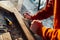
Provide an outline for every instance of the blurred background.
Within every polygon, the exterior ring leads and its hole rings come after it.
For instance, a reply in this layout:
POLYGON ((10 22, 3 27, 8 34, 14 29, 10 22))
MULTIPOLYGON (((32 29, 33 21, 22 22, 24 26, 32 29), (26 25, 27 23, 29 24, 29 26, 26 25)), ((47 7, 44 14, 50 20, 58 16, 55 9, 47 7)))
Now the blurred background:
MULTIPOLYGON (((30 12, 31 15, 37 14, 35 13, 40 10, 46 6, 46 0, 24 0, 23 3, 21 10, 21 13, 26 12, 30 12)), ((43 25, 44 25, 48 28, 53 28, 53 16, 50 17, 46 19, 42 20, 43 25)))
MULTIPOLYGON (((46 0, 0 0, 1 1, 10 1, 14 4, 18 11, 22 14, 25 12, 28 12, 32 15, 36 14, 36 12, 40 10, 46 6, 46 0)), ((45 27, 53 28, 53 16, 50 17, 46 19, 42 20, 43 25, 47 26, 45 27)))

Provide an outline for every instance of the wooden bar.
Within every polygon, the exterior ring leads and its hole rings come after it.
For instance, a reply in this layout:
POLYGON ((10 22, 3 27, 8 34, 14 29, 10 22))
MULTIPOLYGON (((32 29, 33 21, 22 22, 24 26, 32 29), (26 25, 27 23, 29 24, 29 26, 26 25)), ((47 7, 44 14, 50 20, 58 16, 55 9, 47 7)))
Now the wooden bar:
POLYGON ((2 4, 4 3, 0 3, 0 7, 1 7, 11 12, 13 12, 16 17, 18 21, 21 26, 21 27, 23 30, 28 40, 36 40, 34 38, 31 34, 28 29, 24 23, 24 22, 21 15, 18 11, 14 6, 10 6, 12 7, 2 4))

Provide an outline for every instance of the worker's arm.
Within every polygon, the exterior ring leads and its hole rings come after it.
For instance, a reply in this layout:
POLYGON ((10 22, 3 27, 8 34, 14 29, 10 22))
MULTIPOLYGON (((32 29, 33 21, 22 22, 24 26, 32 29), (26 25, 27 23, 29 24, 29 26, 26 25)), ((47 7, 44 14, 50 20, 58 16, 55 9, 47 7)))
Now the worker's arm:
POLYGON ((53 15, 53 6, 52 1, 50 2, 46 5, 46 7, 39 11, 38 11, 36 15, 32 16, 31 17, 32 20, 37 19, 41 19, 39 20, 45 19, 53 15))
POLYGON ((30 28, 32 32, 38 34, 38 35, 43 37, 43 40, 60 40, 60 29, 53 29, 44 27, 40 21, 38 20, 34 20, 32 23, 30 28))
POLYGON ((53 16, 53 1, 51 1, 45 6, 47 7, 45 7, 41 10, 36 13, 36 15, 32 16, 28 14, 25 14, 26 18, 33 20, 36 19, 41 19, 39 20, 45 19, 51 16, 52 14, 53 16))
POLYGON ((60 29, 54 29, 42 27, 43 38, 46 40, 60 40, 60 29))

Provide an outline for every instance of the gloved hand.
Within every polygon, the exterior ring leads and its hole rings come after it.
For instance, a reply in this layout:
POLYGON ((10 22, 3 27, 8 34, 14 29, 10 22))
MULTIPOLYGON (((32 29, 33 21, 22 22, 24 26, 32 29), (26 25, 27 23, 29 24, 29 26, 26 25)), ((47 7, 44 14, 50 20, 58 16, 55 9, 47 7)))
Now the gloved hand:
POLYGON ((25 18, 31 20, 31 15, 27 12, 23 14, 25 18))
POLYGON ((42 26, 43 28, 42 22, 39 20, 33 20, 33 23, 32 21, 30 29, 33 33, 37 33, 39 30, 39 32, 42 31, 42 26))

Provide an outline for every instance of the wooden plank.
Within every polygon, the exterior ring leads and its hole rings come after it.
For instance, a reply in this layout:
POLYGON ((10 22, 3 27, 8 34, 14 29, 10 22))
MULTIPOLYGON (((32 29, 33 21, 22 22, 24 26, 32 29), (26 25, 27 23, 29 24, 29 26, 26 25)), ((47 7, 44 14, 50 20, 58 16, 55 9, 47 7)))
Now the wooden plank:
POLYGON ((8 31, 7 33, 0 34, 0 40, 12 40, 10 35, 8 31))
POLYGON ((21 27, 23 30, 28 39, 29 40, 34 40, 33 36, 31 34, 24 23, 24 20, 23 22, 22 17, 20 13, 15 9, 14 11, 16 11, 14 13, 18 21, 21 26, 21 27))
POLYGON ((3 40, 3 38, 1 34, 0 36, 0 40, 3 40))
POLYGON ((3 40, 12 40, 9 32, 2 34, 2 36, 3 40))
POLYGON ((21 15, 13 5, 12 7, 2 4, 4 3, 0 3, 0 7, 2 7, 7 10, 11 12, 13 12, 16 17, 18 21, 21 26, 21 27, 23 30, 25 34, 28 39, 29 40, 34 40, 34 38, 31 34, 28 29, 24 23, 23 19, 22 21, 22 16, 21 15))
POLYGON ((0 1, 0 7, 1 7, 11 12, 13 12, 13 9, 12 8, 14 7, 11 2, 10 4, 10 1, 0 1), (7 7, 7 5, 8 5, 8 6, 7 7))

